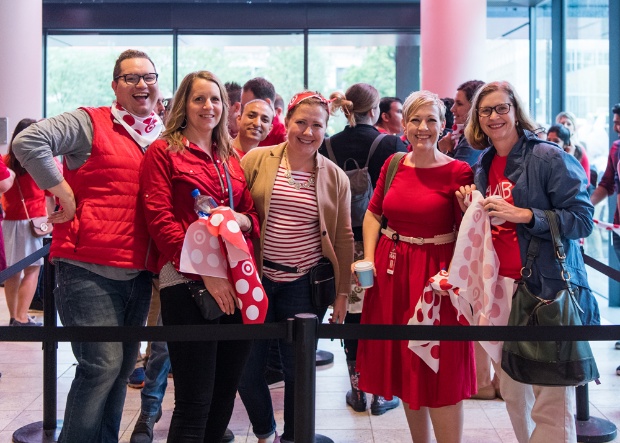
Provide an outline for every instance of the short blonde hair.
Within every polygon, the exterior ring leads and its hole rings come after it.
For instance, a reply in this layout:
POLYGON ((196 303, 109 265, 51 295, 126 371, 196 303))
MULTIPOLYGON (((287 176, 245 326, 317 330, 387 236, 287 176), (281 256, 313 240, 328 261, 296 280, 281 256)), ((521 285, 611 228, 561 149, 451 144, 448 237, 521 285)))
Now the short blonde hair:
POLYGON ((406 124, 412 114, 414 114, 420 107, 427 105, 433 105, 437 107, 439 111, 440 122, 445 124, 445 116, 446 108, 444 103, 437 94, 431 92, 426 90, 419 91, 416 91, 410 94, 406 99, 403 105, 403 123, 406 124))
POLYGON ((472 148, 480 150, 487 148, 492 143, 485 132, 483 131, 479 121, 478 113, 478 109, 483 98, 494 92, 501 91, 506 93, 515 112, 515 119, 517 123, 517 130, 520 131, 524 129, 534 132, 539 126, 529 115, 520 97, 512 85, 506 81, 494 81, 486 84, 478 89, 472 100, 472 104, 468 116, 467 125, 465 129, 465 137, 472 148))

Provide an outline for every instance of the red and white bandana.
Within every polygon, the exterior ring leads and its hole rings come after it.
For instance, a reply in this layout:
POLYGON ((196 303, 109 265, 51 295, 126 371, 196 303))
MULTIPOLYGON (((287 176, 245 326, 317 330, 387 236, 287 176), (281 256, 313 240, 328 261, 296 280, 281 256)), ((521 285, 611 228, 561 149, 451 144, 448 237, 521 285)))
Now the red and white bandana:
POLYGON ((158 138, 163 129, 163 125, 158 115, 153 112, 148 116, 143 118, 133 115, 123 108, 118 102, 114 101, 111 108, 111 112, 116 121, 124 127, 135 142, 145 149, 158 138))
POLYGON ((215 208, 208 218, 200 218, 188 227, 181 253, 180 271, 194 274, 224 278, 228 278, 234 287, 240 303, 240 307, 244 324, 258 324, 263 323, 267 313, 268 300, 246 242, 230 208, 224 207, 215 208))

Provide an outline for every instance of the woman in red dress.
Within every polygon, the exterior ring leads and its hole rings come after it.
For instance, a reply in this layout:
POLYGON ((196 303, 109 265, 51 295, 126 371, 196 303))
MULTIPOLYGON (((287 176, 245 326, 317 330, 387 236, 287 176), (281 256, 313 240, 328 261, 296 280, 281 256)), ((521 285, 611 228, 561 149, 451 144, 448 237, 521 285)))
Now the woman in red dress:
MULTIPOLYGON (((454 194, 462 184, 471 183, 474 174, 468 164, 448 157, 437 150, 437 141, 445 125, 445 107, 437 95, 426 91, 418 91, 408 97, 403 108, 403 127, 413 150, 401 159, 387 194, 384 190, 389 160, 384 165, 363 223, 365 254, 364 261, 374 262, 376 275, 374 285, 366 294, 361 324, 407 324, 429 278, 443 269, 448 269, 452 257, 456 233, 462 214, 454 194), (387 217, 387 226, 381 229, 381 215, 387 217), (399 241, 391 240, 398 233, 399 241)), ((415 443, 431 442, 431 421, 437 443, 460 441, 463 427, 463 408, 462 401, 476 392, 475 366, 472 342, 442 342, 439 357, 439 368, 437 374, 408 348, 406 341, 362 340, 358 354, 360 377, 360 389, 390 398, 395 395, 402 399, 412 438, 415 443)), ((455 308, 448 302, 441 304, 440 325, 458 325, 455 308)))

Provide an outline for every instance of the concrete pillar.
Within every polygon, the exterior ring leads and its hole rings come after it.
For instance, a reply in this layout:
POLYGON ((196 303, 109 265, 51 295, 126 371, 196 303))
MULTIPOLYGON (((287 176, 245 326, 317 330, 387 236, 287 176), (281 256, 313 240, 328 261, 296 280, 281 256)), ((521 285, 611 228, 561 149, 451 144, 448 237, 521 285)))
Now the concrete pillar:
POLYGON ((436 93, 441 97, 453 97, 458 86, 465 81, 475 79, 486 81, 486 65, 485 61, 486 47, 486 7, 487 0, 421 0, 421 60, 422 70, 421 81, 422 89, 426 89, 436 93))
POLYGON ((4 131, 3 118, 8 119, 6 142, 0 139, 0 153, 6 153, 8 146, 8 142, 17 123, 24 118, 41 119, 43 106, 42 14, 42 0, 0 0, 0 125, 0 137, 4 131))

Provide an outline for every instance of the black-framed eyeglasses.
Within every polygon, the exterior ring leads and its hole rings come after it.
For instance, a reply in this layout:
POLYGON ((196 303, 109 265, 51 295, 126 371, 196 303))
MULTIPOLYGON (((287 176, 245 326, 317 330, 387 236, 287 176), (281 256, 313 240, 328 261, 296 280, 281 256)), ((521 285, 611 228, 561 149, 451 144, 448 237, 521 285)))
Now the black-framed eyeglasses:
POLYGON ((499 115, 503 115, 509 113, 512 105, 509 103, 502 103, 492 107, 482 107, 477 109, 478 116, 487 117, 491 116, 492 112, 495 111, 499 115))
POLYGON ((115 77, 115 81, 122 77, 126 84, 137 85, 142 78, 147 85, 153 85, 157 83, 158 77, 158 73, 148 73, 143 75, 134 74, 130 74, 120 75, 115 77))

